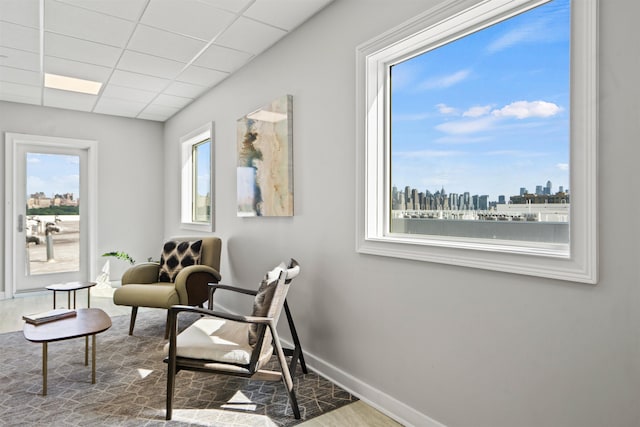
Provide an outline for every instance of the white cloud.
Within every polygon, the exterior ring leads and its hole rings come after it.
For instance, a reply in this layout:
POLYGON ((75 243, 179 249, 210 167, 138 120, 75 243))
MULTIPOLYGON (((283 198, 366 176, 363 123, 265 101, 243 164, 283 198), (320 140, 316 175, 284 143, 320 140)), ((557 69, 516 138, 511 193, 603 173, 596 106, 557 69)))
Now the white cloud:
POLYGON ((458 145, 479 143, 488 141, 492 138, 486 136, 482 137, 457 136, 456 136, 447 136, 439 138, 434 140, 435 143, 440 144, 458 145))
POLYGON ((441 103, 436 105, 440 113, 446 115, 450 115, 457 114, 457 109, 454 108, 446 105, 446 104, 441 103))
POLYGON ((41 162, 42 161, 38 158, 31 156, 27 156, 27 163, 29 163, 36 164, 41 162))
POLYGON ((492 113, 495 117, 514 117, 521 119, 532 117, 548 117, 553 116, 562 111, 561 107, 553 103, 537 100, 539 101, 516 101, 500 109, 493 110, 492 113))
POLYGON ((460 151, 444 150, 420 150, 414 151, 394 152, 393 156, 397 158, 399 157, 411 159, 427 159, 436 157, 440 158, 458 156, 464 154, 464 153, 460 151))
POLYGON ((470 70, 466 69, 467 70, 461 70, 451 74, 444 76, 436 77, 422 82, 419 87, 422 89, 441 89, 450 87, 466 79, 470 74, 470 70))
POLYGON ((393 120, 396 121, 418 121, 426 119, 433 116, 433 114, 431 113, 417 113, 413 114, 394 114, 393 116, 393 120))
POLYGON ((569 164, 567 163, 558 163, 556 166, 559 170, 564 171, 568 171, 569 169, 569 164))
POLYGON ((436 126, 437 130, 450 134, 465 134, 485 131, 493 127, 496 121, 495 117, 488 116, 474 120, 465 120, 446 122, 436 126))
POLYGON ((472 107, 463 113, 464 118, 465 117, 479 117, 488 114, 491 110, 491 105, 487 105, 485 106, 476 106, 472 107))

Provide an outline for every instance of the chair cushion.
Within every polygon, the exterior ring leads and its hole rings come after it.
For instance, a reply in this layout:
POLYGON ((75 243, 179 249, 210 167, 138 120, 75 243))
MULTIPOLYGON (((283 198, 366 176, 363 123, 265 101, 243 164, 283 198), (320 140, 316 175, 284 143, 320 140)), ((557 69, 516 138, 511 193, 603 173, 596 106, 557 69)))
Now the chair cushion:
POLYGON ((174 282, 175 278, 182 268, 192 265, 199 264, 201 254, 202 240, 192 241, 172 241, 165 242, 160 260, 160 268, 158 282, 174 282))
MULTIPOLYGON (((252 316, 263 317, 267 316, 274 294, 280 273, 288 268, 282 263, 267 273, 261 283, 254 299, 252 316)), ((249 330, 248 341, 251 346, 255 346, 257 342, 258 332, 258 325, 254 324, 251 324, 249 330)))
MULTIPOLYGON (((177 356, 182 357, 215 361, 240 365, 249 365, 253 349, 248 342, 248 334, 249 324, 213 317, 205 317, 198 320, 178 335, 176 340, 177 356)), ((258 367, 263 366, 269 359, 274 351, 270 340, 263 345, 259 360, 258 367)), ((166 355, 168 353, 169 343, 164 347, 166 355)))

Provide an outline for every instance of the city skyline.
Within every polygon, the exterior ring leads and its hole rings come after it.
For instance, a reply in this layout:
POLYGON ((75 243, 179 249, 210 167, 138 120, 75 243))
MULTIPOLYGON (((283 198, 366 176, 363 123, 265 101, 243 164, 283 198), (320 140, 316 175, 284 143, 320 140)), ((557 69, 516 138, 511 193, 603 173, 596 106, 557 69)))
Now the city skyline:
POLYGON ((443 186, 435 189, 421 188, 410 185, 403 186, 393 185, 392 183, 392 189, 396 189, 398 191, 404 191, 407 187, 412 190, 416 190, 426 194, 427 190, 432 195, 442 191, 444 189, 446 194, 463 194, 468 193, 472 196, 488 196, 489 202, 497 202, 500 196, 504 196, 508 201, 510 197, 521 195, 524 188, 528 194, 553 194, 557 192, 562 192, 569 193, 569 188, 564 185, 556 185, 550 180, 545 181, 531 186, 520 186, 508 193, 502 194, 497 194, 493 200, 487 192, 472 192, 464 190, 459 191, 455 190, 449 190, 443 186), (549 184, 551 184, 548 192, 542 191, 538 193, 538 189, 544 190, 549 184))
POLYGON ((555 183, 569 183, 569 28, 570 8, 568 0, 555 0, 475 33, 395 65, 391 69, 391 181, 400 188, 409 185, 418 188, 455 188, 477 194, 487 194, 492 199, 511 193, 510 187, 514 182, 535 184, 541 175, 555 183))

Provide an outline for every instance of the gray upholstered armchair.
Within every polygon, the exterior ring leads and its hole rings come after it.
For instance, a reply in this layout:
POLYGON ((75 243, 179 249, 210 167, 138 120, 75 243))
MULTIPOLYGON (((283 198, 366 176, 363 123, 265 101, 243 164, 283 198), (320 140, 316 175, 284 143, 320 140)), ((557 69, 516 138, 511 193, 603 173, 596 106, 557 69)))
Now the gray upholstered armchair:
MULTIPOLYGON (((219 271, 220 267, 221 241, 218 237, 174 237, 165 244, 160 263, 144 263, 133 266, 124 273, 121 280, 122 286, 116 289, 113 296, 115 305, 132 306, 129 335, 133 333, 138 307, 146 307, 168 309, 173 305, 203 306, 204 302, 208 300, 208 283, 218 283, 221 278, 219 271)), ((168 329, 165 329, 165 338, 168 337, 168 329)))

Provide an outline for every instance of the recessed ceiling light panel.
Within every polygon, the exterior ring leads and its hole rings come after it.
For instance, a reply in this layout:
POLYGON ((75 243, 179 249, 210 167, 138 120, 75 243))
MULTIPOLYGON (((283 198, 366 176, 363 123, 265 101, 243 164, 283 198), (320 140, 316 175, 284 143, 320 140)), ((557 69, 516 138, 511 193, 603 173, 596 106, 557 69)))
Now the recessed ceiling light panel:
POLYGON ((97 95, 103 83, 93 81, 58 75, 45 73, 44 82, 45 87, 56 89, 76 92, 94 95, 97 95))

